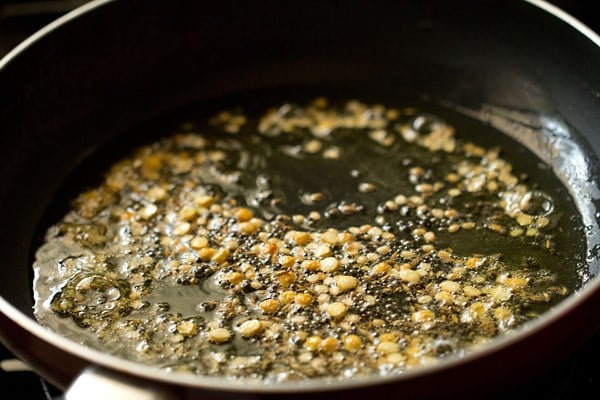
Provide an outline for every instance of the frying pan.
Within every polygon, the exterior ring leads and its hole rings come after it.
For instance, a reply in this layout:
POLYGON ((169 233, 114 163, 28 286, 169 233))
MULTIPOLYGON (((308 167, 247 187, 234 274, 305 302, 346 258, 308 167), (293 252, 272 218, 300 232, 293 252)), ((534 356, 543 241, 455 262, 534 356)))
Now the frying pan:
POLYGON ((90 2, 43 28, 0 61, 0 126, 1 176, 0 338, 5 345, 50 383, 66 392, 66 398, 204 398, 347 398, 381 396, 413 398, 454 397, 466 398, 492 394, 499 386, 515 384, 564 359, 600 328, 599 233, 596 210, 600 196, 597 183, 600 148, 600 38, 572 17, 543 1, 305 1, 288 4, 278 1, 244 2, 232 1, 208 2, 117 0, 99 0, 90 2), (31 283, 32 248, 39 226, 66 179, 89 154, 145 121, 190 105, 256 91, 288 91, 303 90, 323 95, 336 91, 382 99, 416 98, 456 109, 516 139, 550 165, 569 189, 583 216, 588 238, 588 278, 583 288, 537 319, 475 352, 391 377, 371 377, 333 383, 320 380, 266 385, 232 382, 217 378, 161 373, 158 369, 128 361, 84 347, 42 327, 33 319, 31 283))

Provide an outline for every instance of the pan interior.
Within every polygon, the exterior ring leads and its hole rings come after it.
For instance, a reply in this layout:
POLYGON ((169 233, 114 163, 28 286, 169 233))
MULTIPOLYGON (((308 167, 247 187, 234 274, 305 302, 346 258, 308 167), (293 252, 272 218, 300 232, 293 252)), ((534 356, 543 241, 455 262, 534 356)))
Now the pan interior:
MULTIPOLYGON (((576 175, 558 175, 555 163, 544 161, 548 146, 538 146, 535 152, 522 143, 531 144, 520 135, 511 137, 502 132, 504 126, 493 119, 416 98, 383 99, 368 93, 329 92, 290 89, 283 91, 255 92, 199 104, 150 121, 124 134, 83 161, 63 184, 39 228, 35 250, 43 243, 49 229, 70 212, 73 202, 82 192, 98 186, 113 163, 131 154, 132 150, 178 133, 184 136, 202 132, 213 146, 226 154, 224 165, 229 172, 239 173, 232 198, 240 205, 251 208, 256 216, 268 221, 278 218, 295 229, 317 232, 333 227, 339 231, 371 224, 402 239, 395 249, 401 253, 403 245, 418 250, 427 245, 414 229, 435 233, 435 256, 424 256, 423 261, 441 268, 436 273, 440 276, 452 273, 441 261, 440 249, 462 258, 498 258, 504 263, 525 268, 540 285, 520 308, 520 318, 515 325, 493 329, 492 337, 510 332, 524 322, 547 311, 580 288, 590 276, 586 258, 588 247, 584 218, 565 182, 573 183, 576 175), (462 193, 455 198, 446 194, 454 186, 446 179, 455 167, 444 161, 444 150, 427 151, 411 142, 402 133, 405 128, 426 136, 440 124, 451 126, 456 130, 457 146, 473 143, 476 149, 500 149, 501 158, 512 164, 511 173, 533 197, 531 214, 548 220, 553 232, 547 235, 540 226, 515 218, 511 226, 503 225, 509 217, 485 208, 485 195, 462 193), (362 129, 360 133, 342 128, 335 130, 336 142, 326 135, 274 136, 262 144, 247 126, 258 126, 266 111, 275 108, 277 115, 292 115, 325 94, 327 107, 342 109, 348 106, 348 100, 358 100, 357 104, 368 105, 368 114, 383 107, 387 115, 397 111, 400 116, 382 129, 362 129), (417 185, 435 183, 436 179, 445 183, 435 203, 466 211, 469 221, 460 218, 456 223, 474 222, 474 229, 462 225, 457 233, 448 234, 449 217, 440 217, 444 222, 423 218, 418 226, 404 217, 418 211, 401 200, 386 205, 386 200, 418 195, 417 185), (298 151, 310 142, 307 138, 320 139, 321 147, 315 153, 298 151), (315 211, 324 217, 304 225, 292 217, 300 215, 307 217, 315 211), (247 118, 240 128, 231 127, 232 116, 247 118), (408 171, 427 170, 430 177, 421 179, 408 171), (346 213, 344 206, 360 205, 358 211, 346 213), (335 157, 335 146, 343 150, 339 158, 335 157), (388 137, 393 137, 393 144, 385 144, 388 137), (262 197, 261 190, 270 192, 262 197), (478 213, 487 213, 484 219, 478 213)), ((100 345, 95 335, 81 314, 65 312, 60 319, 48 310, 74 276, 55 277, 32 253, 32 263, 37 262, 35 279, 36 315, 42 323, 78 342, 127 358, 143 361, 144 357, 121 348, 113 340, 100 345)), ((223 300, 227 293, 220 289, 211 295, 201 294, 195 281, 160 289, 149 284, 155 293, 147 298, 156 304, 169 303, 162 316, 168 315, 175 330, 181 321, 195 321, 204 328, 212 313, 203 303, 223 300), (159 299, 158 292, 167 296, 159 299)), ((206 374, 206 366, 200 359, 186 356, 184 363, 174 365, 172 357, 159 358, 158 366, 174 372, 182 371, 206 374)), ((211 343, 208 351, 223 357, 234 357, 237 350, 251 352, 256 340, 239 339, 224 345, 211 343)), ((444 337, 438 337, 429 354, 442 358, 462 353, 465 349, 457 348, 444 337)), ((406 296, 411 286, 401 280, 391 281, 389 288, 401 299, 403 309, 414 313, 414 305, 406 296)), ((432 330, 420 321, 408 331, 400 331, 394 342, 400 348, 410 347, 405 335, 432 330)), ((207 179, 196 183, 222 195, 228 190, 224 182, 207 179)), ((69 257, 54 254, 54 248, 37 253, 60 268, 69 257)), ((508 279, 516 285, 520 284, 518 272, 505 270, 495 275, 497 282, 508 279)), ((453 277, 431 282, 438 292, 451 292, 453 277)), ((452 296, 456 309, 476 302, 461 293, 452 296)), ((371 325, 366 329, 375 332, 373 349, 386 333, 371 325)), ((403 370, 384 360, 382 370, 390 373, 403 370)), ((473 150, 467 157, 483 159, 479 150, 473 150)), ((411 263, 409 258, 398 257, 398 265, 411 263)), ((305 344, 308 337, 289 338, 305 344)), ((509 300, 500 294, 497 306, 509 300)), ((334 330, 340 331, 340 321, 333 321, 334 330)), ((288 291, 303 292, 301 288, 292 286, 288 291)), ((85 264, 77 273, 90 272, 85 264)), ((195 340, 183 334, 183 342, 195 340)), ((230 326, 232 332, 239 328, 239 324, 230 326)), ((130 316, 131 308, 122 312, 130 316)), ((216 368, 217 375, 225 370, 216 368)))

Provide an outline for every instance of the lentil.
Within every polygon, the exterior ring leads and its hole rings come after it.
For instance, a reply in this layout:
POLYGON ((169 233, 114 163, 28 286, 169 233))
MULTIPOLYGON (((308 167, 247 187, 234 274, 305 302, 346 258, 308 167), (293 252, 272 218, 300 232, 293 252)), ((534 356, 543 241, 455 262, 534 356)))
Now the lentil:
POLYGON ((353 334, 346 336, 343 340, 344 348, 349 351, 353 352, 358 350, 360 349, 362 345, 362 341, 360 337, 354 334, 353 334))
POLYGON ((340 291, 341 292, 346 292, 353 289, 357 287, 358 283, 358 279, 352 276, 340 275, 334 277, 334 282, 336 286, 340 291))
POLYGON ((209 340, 210 340, 216 343, 223 343, 229 341, 231 338, 231 334, 227 329, 223 328, 217 328, 210 330, 208 333, 209 340))
MULTIPOLYGON (((320 269, 324 272, 333 272, 337 270, 339 266, 339 261, 334 257, 329 257, 322 259, 320 262, 320 269)), ((329 251, 325 253, 323 254, 330 254, 329 251)))

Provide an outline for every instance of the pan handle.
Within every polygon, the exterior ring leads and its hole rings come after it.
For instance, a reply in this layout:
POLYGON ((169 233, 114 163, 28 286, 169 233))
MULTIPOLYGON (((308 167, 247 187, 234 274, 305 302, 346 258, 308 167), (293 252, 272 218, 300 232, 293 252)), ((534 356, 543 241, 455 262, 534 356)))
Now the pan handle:
POLYGON ((123 376, 95 366, 91 366, 86 368, 75 380, 63 395, 54 400, 129 400, 133 399, 140 400, 175 400, 174 395, 163 388, 129 378, 123 378, 123 376))

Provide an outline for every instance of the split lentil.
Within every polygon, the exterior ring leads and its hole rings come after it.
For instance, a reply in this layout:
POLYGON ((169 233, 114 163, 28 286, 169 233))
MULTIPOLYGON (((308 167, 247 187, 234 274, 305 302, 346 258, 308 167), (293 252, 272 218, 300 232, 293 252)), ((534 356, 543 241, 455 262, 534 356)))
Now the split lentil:
POLYGON ((39 321, 101 350, 176 372, 276 381, 322 377, 345 378, 364 374, 401 372, 452 355, 460 355, 497 336, 509 333, 561 300, 577 286, 560 280, 565 249, 557 246, 562 212, 550 188, 520 177, 498 147, 489 149, 461 137, 452 125, 412 107, 388 108, 352 100, 335 106, 322 97, 304 106, 286 103, 255 116, 232 110, 220 112, 207 123, 186 123, 183 130, 142 147, 109 169, 102 184, 81 194, 63 219, 50 228, 35 258, 35 314, 39 321), (309 163, 322 167, 318 174, 309 175, 309 163))

